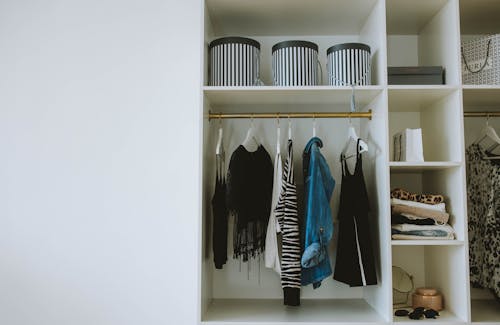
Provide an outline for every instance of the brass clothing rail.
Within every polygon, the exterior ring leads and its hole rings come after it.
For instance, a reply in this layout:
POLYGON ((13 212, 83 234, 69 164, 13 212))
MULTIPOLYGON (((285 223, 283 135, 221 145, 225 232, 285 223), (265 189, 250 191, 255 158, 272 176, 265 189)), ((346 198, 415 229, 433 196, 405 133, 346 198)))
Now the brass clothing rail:
POLYGON ((250 118, 367 118, 371 120, 372 116, 372 111, 370 110, 367 112, 318 112, 312 113, 308 112, 292 113, 229 113, 214 113, 210 112, 208 115, 209 119, 227 119, 250 118))
POLYGON ((482 112, 464 112, 464 117, 500 117, 500 112, 496 111, 488 112, 484 111, 482 112))

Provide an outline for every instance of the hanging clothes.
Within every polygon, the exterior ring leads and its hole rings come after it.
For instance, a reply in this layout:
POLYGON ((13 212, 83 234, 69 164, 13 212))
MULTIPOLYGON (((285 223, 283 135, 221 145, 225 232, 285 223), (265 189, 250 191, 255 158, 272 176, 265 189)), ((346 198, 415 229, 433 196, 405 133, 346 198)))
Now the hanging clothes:
POLYGON ((281 155, 278 151, 275 157, 274 170, 271 211, 267 228, 265 248, 265 266, 272 269, 279 274, 281 274, 280 259, 278 245, 278 238, 277 234, 281 231, 276 216, 276 209, 282 188, 282 179, 283 175, 282 170, 282 162, 281 155))
POLYGON ((339 217, 339 230, 335 268, 334 279, 352 286, 360 286, 373 285, 377 283, 374 258, 372 250, 373 246, 369 229, 369 222, 368 217, 369 205, 362 167, 362 157, 359 151, 359 142, 357 148, 355 169, 353 174, 349 173, 346 161, 341 155, 342 169, 342 180, 340 198, 339 217))
POLYGON ((233 255, 234 258, 241 258, 245 263, 250 258, 258 256, 264 251, 266 232, 271 206, 273 179, 273 166, 270 156, 263 146, 259 145, 256 151, 249 152, 242 144, 233 153, 230 160, 227 176, 227 207, 231 215, 234 216, 233 255))
POLYGON ((301 253, 300 238, 299 221, 297 207, 297 193, 294 175, 293 152, 292 140, 288 140, 288 149, 287 158, 285 162, 281 192, 276 209, 276 215, 282 235, 281 283, 284 295, 284 305, 291 306, 300 306, 301 273, 301 267, 300 263, 301 253))
POLYGON ((470 280, 473 286, 490 289, 499 300, 500 298, 500 177, 500 166, 496 161, 483 159, 486 155, 486 153, 479 144, 473 144, 466 149, 467 191, 469 250, 470 280))
POLYGON ((216 155, 216 168, 215 191, 211 202, 212 204, 213 217, 212 236, 212 243, 214 264, 216 269, 222 269, 223 265, 227 262, 227 245, 228 223, 228 212, 226 204, 226 186, 225 163, 225 153, 223 148, 216 155))
POLYGON ((312 283, 314 288, 318 288, 321 284, 322 280, 328 277, 332 274, 332 270, 328 253, 328 249, 329 243, 333 235, 333 223, 330 205, 330 201, 333 191, 335 185, 335 181, 331 175, 328 165, 320 150, 323 145, 322 141, 317 137, 313 137, 306 145, 303 155, 303 162, 305 193, 305 216, 303 224, 304 233, 302 242, 304 250, 301 258, 302 274, 301 284, 304 286, 312 283))

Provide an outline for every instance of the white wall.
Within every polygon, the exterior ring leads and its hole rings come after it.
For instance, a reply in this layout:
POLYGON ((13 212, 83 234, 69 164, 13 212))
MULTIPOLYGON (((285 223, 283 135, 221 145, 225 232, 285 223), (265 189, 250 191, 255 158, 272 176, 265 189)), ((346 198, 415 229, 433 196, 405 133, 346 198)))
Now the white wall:
POLYGON ((0 324, 12 325, 21 324, 194 324, 196 320, 198 266, 199 162, 201 1, 145 0, 91 0, 69 1, 1 0, 0 5, 0 324))

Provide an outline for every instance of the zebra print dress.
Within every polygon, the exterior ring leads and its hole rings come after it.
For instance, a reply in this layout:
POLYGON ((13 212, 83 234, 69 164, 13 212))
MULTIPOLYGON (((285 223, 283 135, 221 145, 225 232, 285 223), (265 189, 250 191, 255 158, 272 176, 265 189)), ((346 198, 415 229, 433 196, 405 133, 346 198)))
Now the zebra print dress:
POLYGON ((294 176, 292 140, 288 140, 288 152, 283 171, 283 177, 282 188, 276 209, 276 215, 282 235, 281 282, 284 294, 284 305, 293 306, 300 306, 301 268, 300 262, 301 256, 299 222, 297 208, 297 194, 294 176))

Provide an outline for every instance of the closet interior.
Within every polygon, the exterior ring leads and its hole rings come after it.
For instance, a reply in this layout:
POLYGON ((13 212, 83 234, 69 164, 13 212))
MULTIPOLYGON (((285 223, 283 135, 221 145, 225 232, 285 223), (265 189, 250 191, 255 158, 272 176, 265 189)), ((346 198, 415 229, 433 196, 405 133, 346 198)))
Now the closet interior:
MULTIPOLYGON (((460 41, 474 36, 495 33, 499 26, 500 3, 484 0, 253 0, 204 0, 203 84, 201 88, 203 103, 203 130, 200 233, 200 284, 199 315, 200 323, 220 324, 295 323, 400 323, 410 319, 393 316, 392 266, 400 266, 412 276, 415 287, 436 287, 443 294, 445 307, 438 319, 422 320, 435 323, 500 322, 500 306, 489 292, 469 287, 466 168, 465 150, 479 135, 486 119, 464 117, 464 112, 500 111, 500 86, 463 85, 461 79, 460 41), (301 307, 284 307, 279 275, 264 267, 264 260, 241 263, 228 254, 228 260, 222 269, 215 269, 212 252, 212 197, 215 185, 215 150, 219 130, 222 126, 227 168, 231 154, 244 140, 251 123, 256 130, 260 141, 273 158, 276 152, 277 126, 281 128, 281 152, 285 151, 289 123, 293 139, 297 188, 303 190, 302 151, 315 130, 324 145, 322 149, 336 183, 331 203, 334 225, 334 239, 329 247, 330 259, 335 264, 338 207, 342 173, 339 159, 351 124, 370 149, 363 156, 363 169, 370 205, 370 225, 377 275, 377 286, 351 287, 329 278, 317 290, 308 285, 301 290, 301 307), (391 190, 395 188, 402 188, 414 193, 438 193, 443 195, 455 235, 454 239, 432 240, 391 240, 391 190), (209 86, 209 42, 226 35, 248 37, 260 42, 260 76, 263 86, 209 86), (352 42, 366 43, 372 50, 371 85, 355 87, 356 111, 371 112, 371 118, 288 118, 287 113, 310 113, 349 112, 353 89, 348 86, 327 86, 326 56, 329 46, 352 42), (324 69, 319 86, 272 86, 271 47, 284 40, 306 40, 318 44, 319 61, 324 69), (442 66, 445 70, 445 85, 388 85, 387 68, 393 66, 425 66, 442 66), (424 162, 394 162, 393 136, 405 128, 421 128, 424 162), (237 114, 248 113, 247 118, 222 118, 222 114, 237 114), (277 114, 268 118, 251 117, 260 113, 277 114)), ((489 123, 500 131, 500 118, 491 118, 489 123)), ((232 242, 229 230, 228 245, 232 242)))

